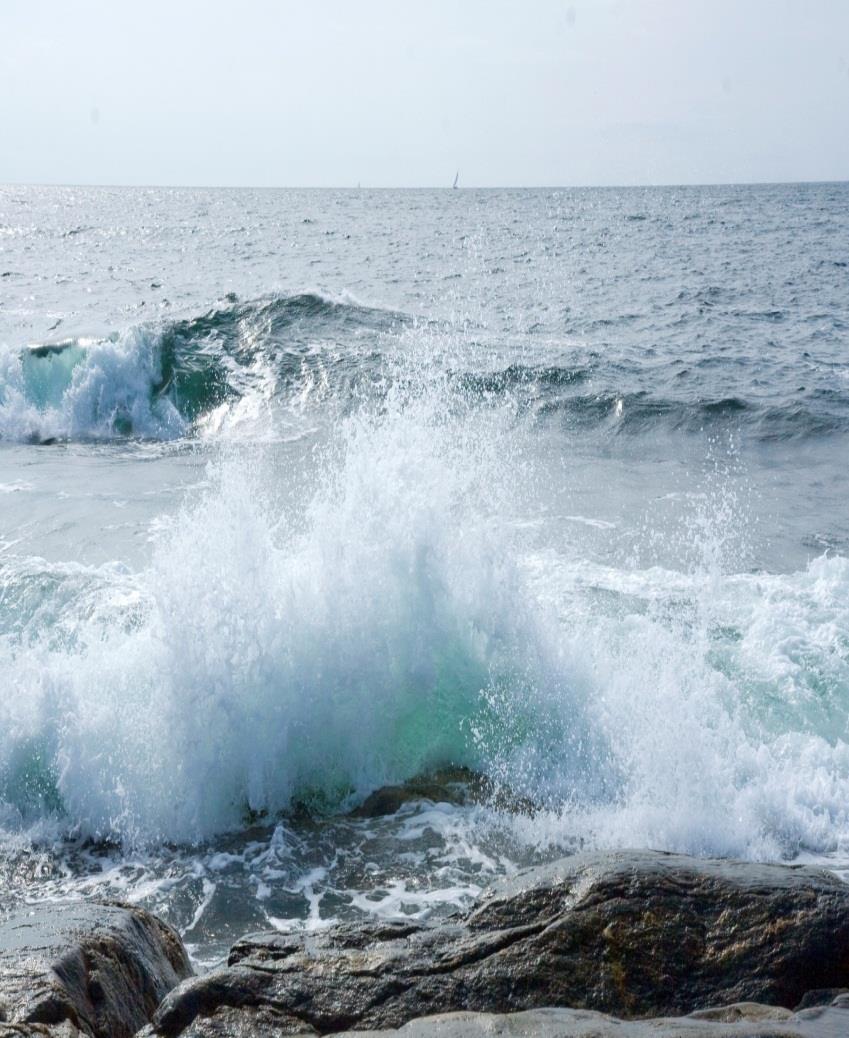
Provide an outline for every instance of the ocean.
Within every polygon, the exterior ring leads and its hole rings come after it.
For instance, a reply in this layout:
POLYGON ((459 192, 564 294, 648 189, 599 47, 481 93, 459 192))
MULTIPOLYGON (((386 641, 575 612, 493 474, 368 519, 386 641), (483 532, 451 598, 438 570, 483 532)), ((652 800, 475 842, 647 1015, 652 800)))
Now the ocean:
POLYGON ((214 963, 247 930, 315 927, 364 915, 434 917, 469 903, 496 876, 583 848, 646 847, 759 860, 814 861, 849 871, 849 183, 674 188, 396 191, 1 187, 0 198, 0 913, 26 900, 117 897, 153 910, 178 928, 198 965, 214 963), (448 768, 471 770, 497 795, 458 802, 434 794, 373 818, 355 811, 372 791, 448 768))

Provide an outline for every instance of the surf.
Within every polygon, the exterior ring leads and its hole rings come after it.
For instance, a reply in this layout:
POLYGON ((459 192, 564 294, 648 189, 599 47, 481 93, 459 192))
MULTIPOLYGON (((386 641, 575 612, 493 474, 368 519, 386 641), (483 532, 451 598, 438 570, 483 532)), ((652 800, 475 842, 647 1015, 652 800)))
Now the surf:
POLYGON ((470 393, 445 361, 450 339, 415 327, 405 334, 417 345, 385 356, 380 392, 356 398, 306 454, 276 454, 233 440, 216 444, 202 485, 156 527, 151 561, 139 567, 60 566, 35 559, 5 559, 0 658, 16 694, 0 706, 0 798, 7 832, 42 826, 134 847, 196 843, 304 808, 322 817, 350 809, 376 788, 448 765, 470 767, 536 806, 509 822, 515 838, 529 846, 659 846, 690 852, 769 858, 836 852, 847 846, 849 643, 846 558, 826 555, 799 572, 770 574, 734 569, 735 540, 745 528, 744 502, 723 490, 695 495, 678 536, 690 546, 680 567, 600 565, 589 558, 580 538, 607 528, 571 523, 571 541, 539 524, 548 470, 534 420, 510 397, 470 393))

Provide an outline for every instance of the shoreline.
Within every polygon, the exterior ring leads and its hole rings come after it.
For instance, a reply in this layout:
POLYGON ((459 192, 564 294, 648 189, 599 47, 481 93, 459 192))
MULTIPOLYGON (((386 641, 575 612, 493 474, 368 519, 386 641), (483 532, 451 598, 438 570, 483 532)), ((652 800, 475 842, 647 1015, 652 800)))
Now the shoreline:
POLYGON ((519 873, 487 890, 472 909, 436 923, 363 921, 311 932, 247 934, 232 946, 227 965, 196 976, 177 932, 147 912, 117 903, 46 904, 15 912, 0 925, 0 1035, 176 1038, 395 1031, 408 1035, 515 1034, 549 1036, 733 1036, 836 1035, 849 1032, 849 886, 824 870, 800 865, 768 865, 645 851, 624 851, 607 854, 581 854, 519 873))

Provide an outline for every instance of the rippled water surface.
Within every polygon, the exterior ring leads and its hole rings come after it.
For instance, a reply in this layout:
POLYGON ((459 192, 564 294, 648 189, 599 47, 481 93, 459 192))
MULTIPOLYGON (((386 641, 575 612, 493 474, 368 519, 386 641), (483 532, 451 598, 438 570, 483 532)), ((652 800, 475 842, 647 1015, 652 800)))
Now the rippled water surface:
POLYGON ((199 961, 214 961, 235 935, 265 926, 313 926, 366 912, 428 914, 466 903, 494 876, 576 847, 653 846, 704 854, 823 860, 840 870, 849 851, 849 185, 505 191, 264 191, 0 187, 0 871, 0 906, 35 897, 116 895, 153 907, 178 925, 199 961), (373 790, 449 764, 482 773, 521 805, 450 803, 434 793, 375 819, 347 815, 373 790))

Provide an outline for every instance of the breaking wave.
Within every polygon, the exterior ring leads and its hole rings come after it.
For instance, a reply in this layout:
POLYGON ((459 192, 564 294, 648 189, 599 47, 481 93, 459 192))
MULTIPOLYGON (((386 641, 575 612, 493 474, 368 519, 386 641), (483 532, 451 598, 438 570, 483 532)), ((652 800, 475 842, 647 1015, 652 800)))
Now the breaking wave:
POLYGON ((660 846, 695 852, 772 857, 849 847, 849 593, 849 559, 823 556, 803 571, 781 575, 736 573, 720 564, 722 539, 735 535, 734 505, 722 498, 688 530, 699 550, 689 570, 619 568, 593 563, 560 539, 543 548, 522 538, 521 506, 539 492, 531 420, 505 396, 498 405, 460 389, 442 364, 429 363, 423 345, 417 359, 396 355, 394 373, 378 400, 366 398, 341 418, 334 439, 281 476, 272 460, 233 444, 212 464, 209 483, 160 534, 152 563, 136 572, 114 567, 67 569, 36 560, 4 562, 0 661, 14 695, 0 701, 0 800, 7 829, 53 821, 65 831, 138 844, 196 841, 303 804, 320 813, 352 805, 374 788, 447 763, 475 768, 534 801, 536 813, 513 822, 529 843, 660 846))
MULTIPOLYGON (((77 339, 14 350, 0 348, 0 440, 41 444, 59 441, 168 440, 231 431, 245 424, 254 438, 286 431, 286 411, 328 403, 336 416, 357 407, 362 395, 382 395, 398 372, 385 364, 385 356, 410 346, 409 332, 421 326, 407 315, 365 306, 348 296, 337 300, 315 292, 240 302, 232 297, 203 315, 159 324, 142 324, 103 340, 77 339)), ((658 430, 694 433, 736 429, 762 442, 831 435, 849 429, 849 394, 838 377, 824 384, 825 373, 811 374, 811 385, 752 396, 743 389, 754 381, 746 367, 723 374, 721 381, 736 392, 705 396, 701 369, 679 366, 660 380, 648 357, 614 363, 597 351, 588 353, 580 344, 544 343, 525 362, 498 366, 498 348, 482 349, 472 339, 464 353, 444 357, 455 392, 498 405, 505 401, 540 422, 559 422, 575 432, 585 430, 613 436, 650 434, 658 430)))
POLYGON ((342 336, 356 338, 357 329, 377 330, 393 321, 393 314, 368 308, 349 299, 336 300, 314 293, 275 297, 241 304, 233 299, 201 316, 157 325, 139 325, 102 341, 81 339, 0 352, 0 439, 16 442, 94 441, 133 438, 168 441, 204 430, 204 420, 218 428, 225 413, 247 395, 276 395, 297 384, 300 392, 341 372, 342 379, 357 360, 334 348, 342 336))

